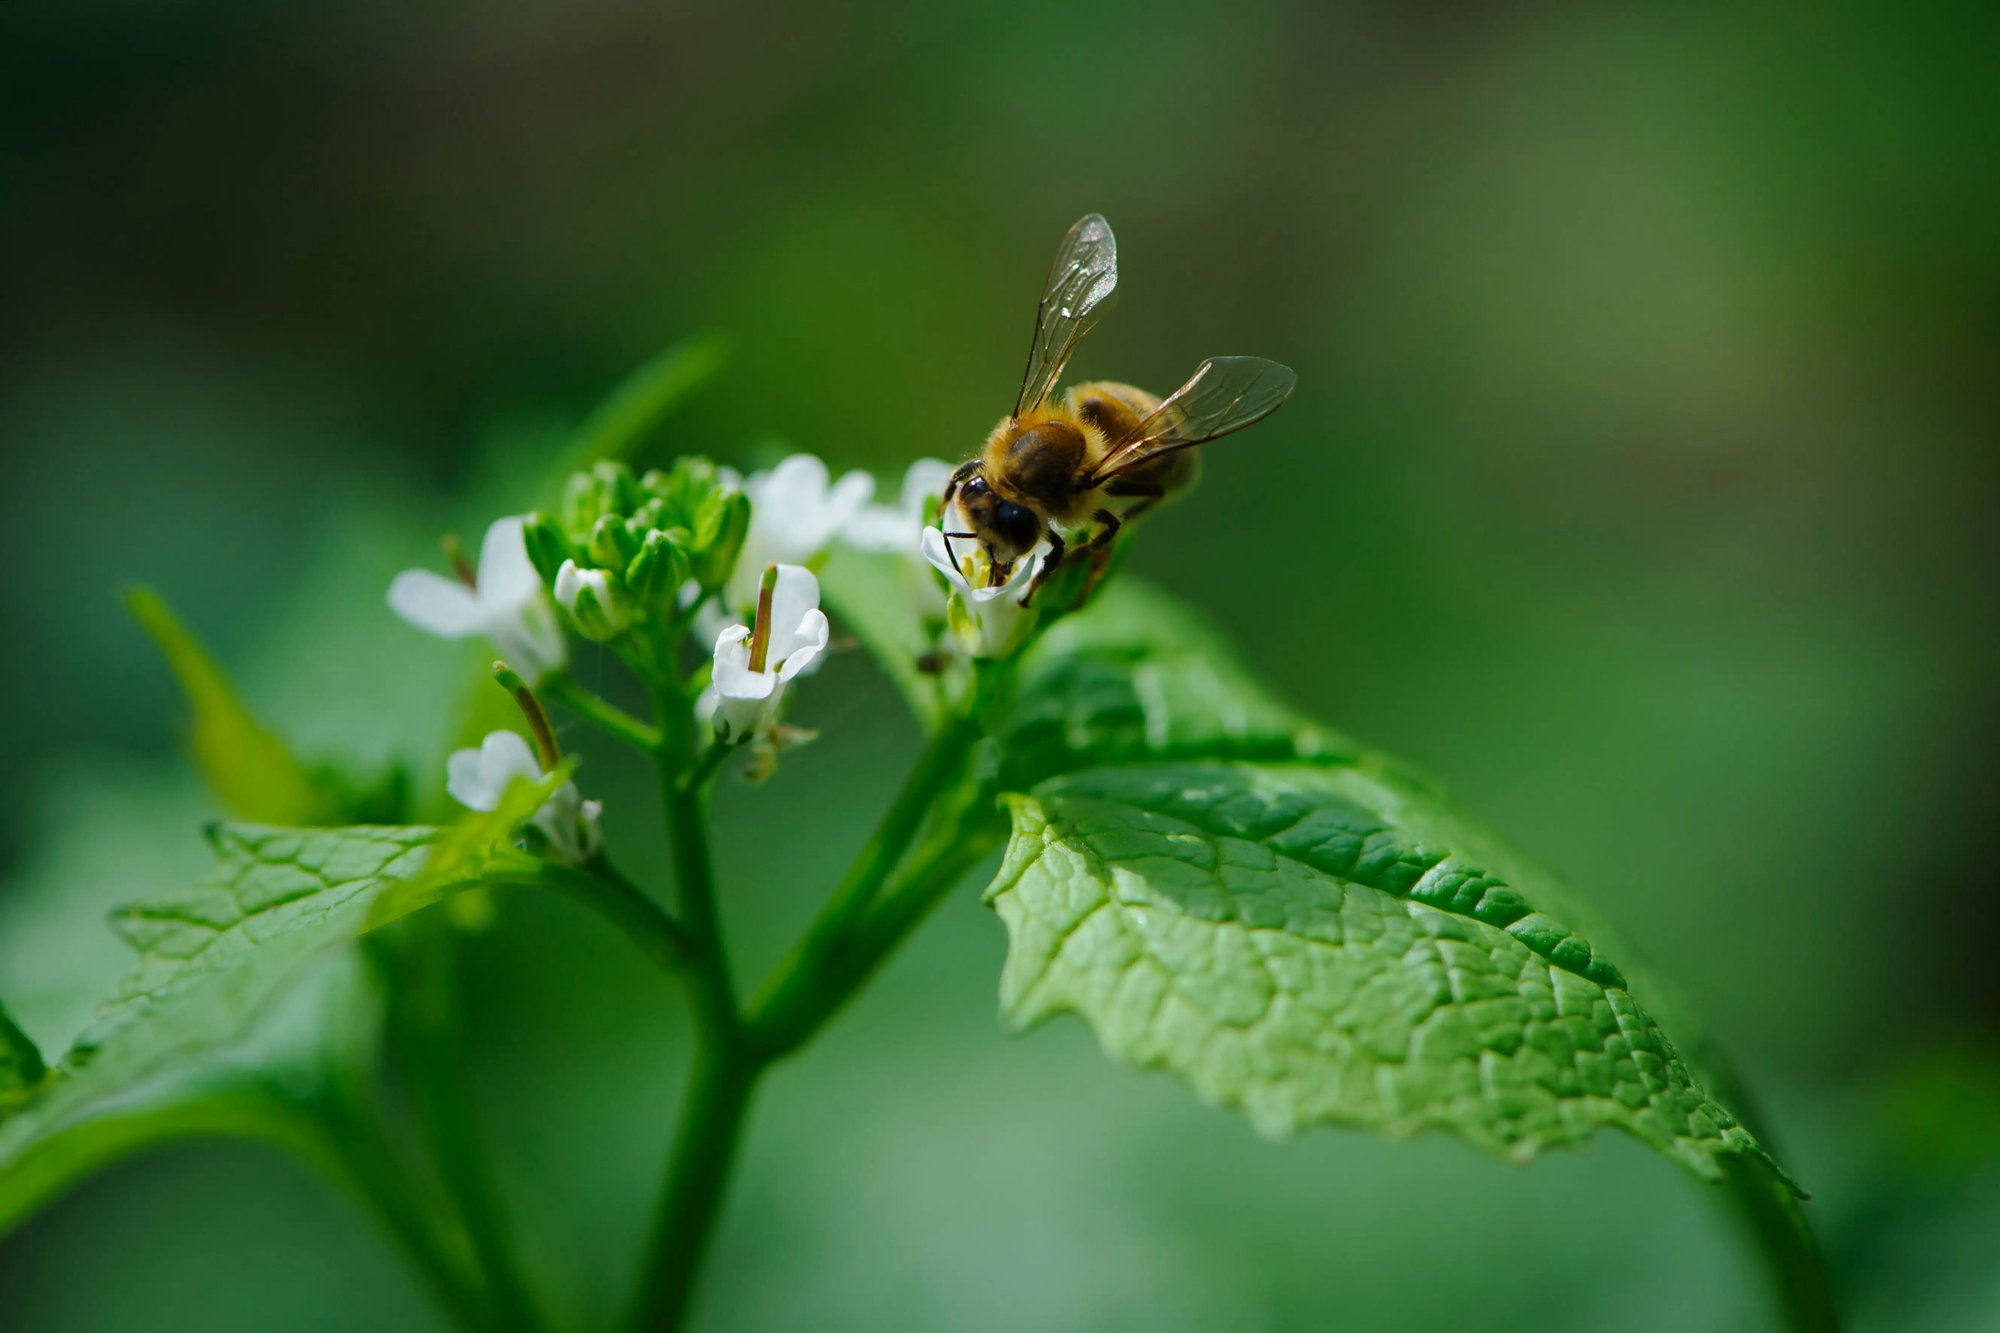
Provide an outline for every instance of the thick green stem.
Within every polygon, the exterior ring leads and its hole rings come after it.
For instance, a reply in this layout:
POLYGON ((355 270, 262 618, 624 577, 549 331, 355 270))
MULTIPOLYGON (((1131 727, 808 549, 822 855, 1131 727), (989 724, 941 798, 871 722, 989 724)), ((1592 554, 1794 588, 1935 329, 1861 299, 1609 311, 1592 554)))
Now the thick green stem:
POLYGON ((870 971, 871 961, 856 971, 855 930, 905 856, 913 839, 935 812, 941 799, 961 794, 978 732, 976 720, 962 717, 951 719, 933 740, 834 893, 755 1005, 749 1026, 759 1047, 775 1056, 794 1050, 870 971))
POLYGON ((988 848, 967 819, 982 797, 969 776, 979 728, 974 716, 955 717, 935 736, 874 833, 765 994, 752 1020, 738 1006, 717 918, 707 833, 706 778, 713 769, 696 761, 692 719, 685 695, 661 695, 663 744, 656 752, 679 893, 680 920, 693 952, 687 972, 698 1038, 694 1062, 630 1327, 636 1332, 681 1328, 719 1215, 748 1108, 760 1077, 771 1062, 803 1042, 837 1011, 968 865, 988 848), (928 827, 931 835, 900 877, 910 846, 928 827))
POLYGON ((650 1260, 629 1325, 635 1332, 663 1333, 681 1328, 690 1310, 697 1278, 713 1237, 749 1104, 763 1065, 738 1045, 706 1045, 698 1052, 667 1165, 668 1188, 662 1193, 648 1248, 650 1260))
POLYGON ((681 1117, 668 1158, 666 1176, 628 1326, 635 1330, 679 1329, 691 1307, 695 1282, 717 1221, 749 1100, 763 1065, 746 1043, 718 913, 708 829, 707 784, 683 780, 695 770, 695 725, 689 700, 678 692, 662 691, 659 703, 664 740, 655 752, 678 895, 680 921, 690 948, 687 980, 696 1031, 697 1047, 681 1117))
POLYGON ((1758 1251, 1772 1292, 1792 1333, 1838 1333, 1840 1326, 1821 1250, 1794 1192, 1765 1163, 1748 1157, 1735 1157, 1726 1164, 1727 1178, 1725 1185, 1734 1212, 1758 1251))

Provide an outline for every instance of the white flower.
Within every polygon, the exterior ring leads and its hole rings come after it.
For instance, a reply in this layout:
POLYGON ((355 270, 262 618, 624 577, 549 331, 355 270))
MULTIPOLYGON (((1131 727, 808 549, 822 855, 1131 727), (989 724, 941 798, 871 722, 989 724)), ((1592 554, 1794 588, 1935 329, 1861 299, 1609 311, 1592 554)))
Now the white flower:
POLYGON ((847 544, 862 551, 899 555, 907 560, 906 582, 922 616, 931 620, 943 619, 947 610, 946 595, 930 572, 920 544, 923 529, 934 518, 938 500, 954 468, 943 460, 924 458, 911 463, 905 473, 897 506, 871 505, 858 514, 842 535, 847 544))
POLYGON ((775 577, 767 606, 759 606, 758 626, 733 625, 723 629, 715 641, 711 689, 712 701, 704 698, 704 707, 712 712, 718 736, 727 742, 766 734, 775 723, 785 685, 812 666, 829 642, 830 628, 826 615, 818 607, 817 577, 801 566, 782 564, 775 566, 775 577), (763 639, 761 660, 753 662, 753 651, 763 639))
POLYGON ((1045 553, 1042 547, 1017 560, 1004 583, 987 587, 990 564, 982 547, 975 541, 962 542, 950 548, 960 556, 956 566, 948 555, 943 532, 935 526, 925 526, 920 540, 924 558, 945 576, 950 585, 949 627, 966 652, 975 657, 1002 657, 1014 651, 1032 628, 1040 612, 1019 605, 1041 566, 1045 553))
POLYGON ((935 518, 935 506, 954 468, 943 460, 927 458, 912 462, 905 473, 897 506, 869 505, 856 515, 842 534, 847 543, 863 551, 904 554, 920 560, 920 541, 923 528, 935 518))
POLYGON ((482 543, 475 587, 424 569, 404 570, 394 578, 386 596, 391 610, 411 625, 443 638, 486 637, 506 661, 532 683, 561 667, 566 659, 566 644, 523 541, 524 520, 518 516, 499 519, 488 528, 482 543))
POLYGON ((566 559, 558 570, 553 590, 555 599, 587 635, 596 639, 609 639, 623 631, 629 623, 629 612, 621 593, 612 587, 608 573, 599 569, 582 569, 571 559, 566 559), (579 600, 585 591, 590 595, 580 611, 579 600))
POLYGON ((751 516, 743 547, 722 595, 727 609, 746 616, 754 609, 763 572, 773 564, 805 565, 816 559, 872 498, 875 480, 865 472, 850 472, 833 483, 825 463, 808 453, 788 456, 769 471, 752 474, 742 485, 751 502, 751 516))
MULTIPOLYGON (((495 810, 514 781, 538 781, 544 776, 527 741, 513 731, 501 730, 490 733, 479 748, 457 750, 447 760, 447 790, 453 799, 475 811, 495 810)), ((560 858, 575 865, 593 856, 601 845, 601 802, 582 800, 574 783, 565 781, 529 819, 541 831, 560 858)))

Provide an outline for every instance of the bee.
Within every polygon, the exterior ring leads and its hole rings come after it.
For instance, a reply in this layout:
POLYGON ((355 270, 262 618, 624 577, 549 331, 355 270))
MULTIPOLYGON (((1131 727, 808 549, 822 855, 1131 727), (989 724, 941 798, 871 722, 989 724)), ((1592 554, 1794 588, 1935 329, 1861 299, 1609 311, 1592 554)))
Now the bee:
POLYGON ((1090 213, 1072 226, 1060 245, 1038 309, 1023 381, 1013 411, 990 432, 980 453, 954 471, 940 500, 940 524, 955 500, 970 530, 944 533, 949 559, 951 538, 977 540, 988 558, 991 583, 1002 584, 1015 563, 1046 541, 1049 552, 1021 600, 1024 607, 1066 557, 1083 550, 1098 559, 1122 526, 1192 483, 1199 469, 1194 447, 1243 429, 1276 411, 1293 391, 1297 376, 1284 365, 1252 356, 1205 359, 1182 386, 1164 399, 1130 385, 1105 381, 1078 384, 1051 402, 1056 382, 1079 344, 1108 310, 1117 286, 1116 240, 1104 217, 1090 213), (1091 522, 1095 532, 1064 539, 1091 522))

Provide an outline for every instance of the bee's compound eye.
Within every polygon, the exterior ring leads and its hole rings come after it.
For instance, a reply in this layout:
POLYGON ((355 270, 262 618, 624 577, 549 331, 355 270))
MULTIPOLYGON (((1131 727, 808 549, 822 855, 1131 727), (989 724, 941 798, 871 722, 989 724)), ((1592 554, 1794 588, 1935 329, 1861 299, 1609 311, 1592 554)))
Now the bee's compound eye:
POLYGON ((1002 500, 995 506, 993 515, 995 525, 1007 539, 1018 551, 1025 552, 1035 545, 1039 535, 1037 522, 1033 513, 1024 507, 1002 500))

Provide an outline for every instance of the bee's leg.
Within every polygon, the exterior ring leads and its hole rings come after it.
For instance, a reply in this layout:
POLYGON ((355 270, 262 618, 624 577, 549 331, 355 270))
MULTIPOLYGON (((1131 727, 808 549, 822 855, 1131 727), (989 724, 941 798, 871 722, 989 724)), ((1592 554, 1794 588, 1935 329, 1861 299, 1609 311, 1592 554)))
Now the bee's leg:
POLYGON ((1086 548, 1094 553, 1101 553, 1110 543, 1122 526, 1124 520, 1118 515, 1107 509, 1100 509, 1093 514, 1093 520, 1101 526, 1090 538, 1086 548))
POLYGON ((961 465, 952 473, 942 494, 936 516, 940 526, 959 488, 979 469, 982 459, 974 458, 961 465))
POLYGON ((1060 565, 1066 554, 1065 541, 1051 525, 1045 533, 1049 546, 1049 550, 1019 604, 1024 608, 1029 606, 1035 594, 1060 565))
POLYGON ((1122 498, 1137 498, 1138 502, 1125 510, 1121 520, 1128 522, 1137 518, 1160 502, 1165 497, 1165 488, 1157 483, 1134 481, 1113 481, 1104 488, 1107 495, 1122 498))

